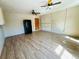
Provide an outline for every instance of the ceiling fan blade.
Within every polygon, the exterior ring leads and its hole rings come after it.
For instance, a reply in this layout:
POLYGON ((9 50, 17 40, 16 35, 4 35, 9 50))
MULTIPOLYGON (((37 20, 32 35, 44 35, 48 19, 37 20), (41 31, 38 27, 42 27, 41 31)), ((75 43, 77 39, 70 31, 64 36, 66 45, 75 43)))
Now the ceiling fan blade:
POLYGON ((54 5, 61 4, 61 0, 60 2, 53 3, 52 5, 54 5))
POLYGON ((41 13, 37 13, 35 14, 39 14, 41 13))
POLYGON ((43 5, 45 6, 39 6, 42 7, 47 7, 47 5, 43 5))
POLYGON ((52 0, 48 0, 48 5, 42 6, 41 7, 53 6, 54 5, 61 4, 61 1, 54 3, 52 3, 52 0))

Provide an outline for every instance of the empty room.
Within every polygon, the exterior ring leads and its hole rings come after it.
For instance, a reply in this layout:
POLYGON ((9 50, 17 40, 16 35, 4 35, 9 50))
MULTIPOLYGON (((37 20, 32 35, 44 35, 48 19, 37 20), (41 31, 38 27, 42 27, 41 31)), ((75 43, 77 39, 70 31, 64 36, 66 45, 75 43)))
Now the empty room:
POLYGON ((79 59, 79 0, 0 0, 0 59, 79 59))

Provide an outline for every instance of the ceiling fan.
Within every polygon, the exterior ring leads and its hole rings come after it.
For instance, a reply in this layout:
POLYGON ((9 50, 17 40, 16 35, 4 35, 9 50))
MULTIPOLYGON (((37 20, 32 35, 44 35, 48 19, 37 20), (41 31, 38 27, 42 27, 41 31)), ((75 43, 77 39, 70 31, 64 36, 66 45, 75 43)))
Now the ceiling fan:
POLYGON ((34 15, 41 14, 38 12, 34 12, 36 11, 32 10, 32 14, 34 15))
POLYGON ((48 0, 48 4, 44 6, 40 6, 43 7, 52 6, 56 5, 61 4, 61 1, 53 3, 52 0, 48 0))

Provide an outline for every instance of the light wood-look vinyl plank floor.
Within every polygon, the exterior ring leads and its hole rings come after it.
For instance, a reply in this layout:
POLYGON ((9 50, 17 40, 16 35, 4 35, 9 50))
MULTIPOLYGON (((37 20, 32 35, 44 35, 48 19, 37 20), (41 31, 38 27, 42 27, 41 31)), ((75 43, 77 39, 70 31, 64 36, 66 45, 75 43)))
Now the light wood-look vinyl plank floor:
MULTIPOLYGON (((43 31, 37 31, 39 32, 34 32, 31 34, 25 35, 23 34, 10 37, 6 38, 5 44, 2 52, 1 59, 79 59, 79 43, 74 41, 69 38, 66 38, 66 36, 54 33, 47 32, 43 31)), ((75 38, 74 40, 76 40, 75 38)))

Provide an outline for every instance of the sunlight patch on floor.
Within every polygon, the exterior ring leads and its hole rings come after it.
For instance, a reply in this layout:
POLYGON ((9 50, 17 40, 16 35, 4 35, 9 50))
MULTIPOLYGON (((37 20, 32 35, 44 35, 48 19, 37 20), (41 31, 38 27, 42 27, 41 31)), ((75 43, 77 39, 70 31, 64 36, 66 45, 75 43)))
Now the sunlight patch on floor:
POLYGON ((75 59, 68 51, 64 50, 61 56, 61 59, 75 59))
POLYGON ((55 53, 59 56, 60 56, 61 59, 75 59, 71 54, 60 45, 57 45, 59 46, 55 49, 55 53))
POLYGON ((75 42, 79 43, 79 40, 77 40, 68 36, 65 36, 65 38, 69 39, 75 42))
POLYGON ((63 50, 63 48, 60 44, 55 50, 56 54, 60 55, 63 50))

